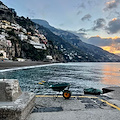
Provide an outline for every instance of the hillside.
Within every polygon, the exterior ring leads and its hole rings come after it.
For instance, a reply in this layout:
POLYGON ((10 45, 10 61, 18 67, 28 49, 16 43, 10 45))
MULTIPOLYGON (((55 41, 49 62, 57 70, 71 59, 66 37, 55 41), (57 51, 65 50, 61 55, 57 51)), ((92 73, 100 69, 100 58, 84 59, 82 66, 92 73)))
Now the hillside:
POLYGON ((1 2, 0 3, 0 59, 7 59, 18 60, 18 58, 26 60, 28 59, 31 60, 39 61, 37 60, 44 61, 60 62, 64 62, 67 60, 65 60, 63 55, 60 51, 56 49, 51 41, 47 40, 46 36, 44 34, 40 34, 38 30, 36 28, 36 24, 34 23, 28 18, 21 17, 17 16, 17 14, 14 9, 9 8, 6 6, 1 2))
POLYGON ((81 41, 79 37, 70 32, 54 28, 55 27, 50 26, 48 22, 43 20, 35 19, 31 20, 37 23, 37 24, 42 25, 45 27, 46 27, 52 32, 56 35, 57 35, 63 39, 65 41, 69 43, 74 47, 78 49, 77 50, 81 51, 81 52, 86 54, 85 56, 87 57, 85 58, 92 59, 92 61, 105 62, 120 61, 120 57, 111 53, 108 52, 104 50, 99 47, 89 44, 88 44, 84 42, 81 41))
POLYGON ((21 60, 19 59, 26 60, 41 61, 62 62, 95 62, 99 61, 100 62, 109 61, 111 62, 116 61, 120 61, 120 57, 103 50, 101 48, 88 44, 85 43, 80 40, 79 37, 67 31, 60 30, 53 27, 49 25, 49 23, 43 20, 39 20, 35 23, 36 20, 31 21, 29 18, 26 18, 22 16, 21 17, 17 16, 17 12, 13 9, 8 7, 1 2, 0 3, 0 59, 21 60))

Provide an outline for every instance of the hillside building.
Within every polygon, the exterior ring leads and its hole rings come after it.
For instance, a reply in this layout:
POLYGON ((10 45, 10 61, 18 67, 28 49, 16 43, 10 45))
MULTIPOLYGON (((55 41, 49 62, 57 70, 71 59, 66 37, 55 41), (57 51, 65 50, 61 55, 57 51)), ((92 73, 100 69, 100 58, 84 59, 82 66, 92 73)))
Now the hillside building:
POLYGON ((0 54, 4 55, 2 56, 0 56, 0 58, 6 58, 6 52, 4 50, 0 50, 0 54))
POLYGON ((30 40, 30 44, 31 44, 37 49, 41 49, 46 50, 47 49, 45 45, 46 44, 39 43, 33 42, 35 41, 30 40))

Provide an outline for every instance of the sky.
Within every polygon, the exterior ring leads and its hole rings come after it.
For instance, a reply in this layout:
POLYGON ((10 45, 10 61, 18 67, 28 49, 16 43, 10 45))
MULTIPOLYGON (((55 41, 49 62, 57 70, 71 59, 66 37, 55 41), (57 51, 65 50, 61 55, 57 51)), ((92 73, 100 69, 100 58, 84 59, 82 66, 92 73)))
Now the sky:
POLYGON ((73 31, 79 35, 82 41, 98 46, 110 52, 120 55, 120 4, 120 0, 1 0, 4 4, 11 8, 14 8, 19 16, 30 17, 28 18, 35 19, 42 19, 48 21, 50 25, 60 29, 66 30, 73 31))

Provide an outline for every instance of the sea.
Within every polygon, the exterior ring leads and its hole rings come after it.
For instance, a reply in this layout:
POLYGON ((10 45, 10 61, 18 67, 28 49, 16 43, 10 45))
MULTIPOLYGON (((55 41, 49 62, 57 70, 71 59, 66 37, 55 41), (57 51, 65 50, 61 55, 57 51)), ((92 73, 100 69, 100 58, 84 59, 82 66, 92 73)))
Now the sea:
POLYGON ((46 65, 42 65, 29 67, 24 67, 12 69, 4 70, 0 70, 0 79, 18 79, 19 81, 20 86, 23 92, 24 91, 28 91, 33 92, 36 94, 45 94, 43 95, 50 94, 56 94, 56 91, 53 91, 49 86, 50 84, 65 83, 69 83, 70 85, 70 91, 74 94, 82 94, 84 89, 87 88, 91 88, 91 87, 102 90, 102 88, 113 86, 120 86, 120 63, 118 62, 114 62, 110 63, 106 62, 103 63, 99 62, 80 62, 78 63, 58 63, 46 65))

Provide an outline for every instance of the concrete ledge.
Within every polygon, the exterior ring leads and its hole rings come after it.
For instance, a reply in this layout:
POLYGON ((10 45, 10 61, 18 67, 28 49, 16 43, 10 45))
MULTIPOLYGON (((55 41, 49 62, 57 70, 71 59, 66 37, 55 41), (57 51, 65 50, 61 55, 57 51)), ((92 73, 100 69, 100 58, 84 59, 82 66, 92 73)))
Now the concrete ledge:
POLYGON ((6 102, 14 101, 22 94, 21 87, 20 89, 19 83, 17 79, 0 79, 0 89, 1 87, 0 92, 0 102, 1 102, 8 101, 6 102))
POLYGON ((35 95, 34 93, 24 92, 18 97, 18 98, 17 100, 10 102, 0 102, 0 120, 25 120, 25 119, 28 115, 34 106, 35 100, 35 95))

